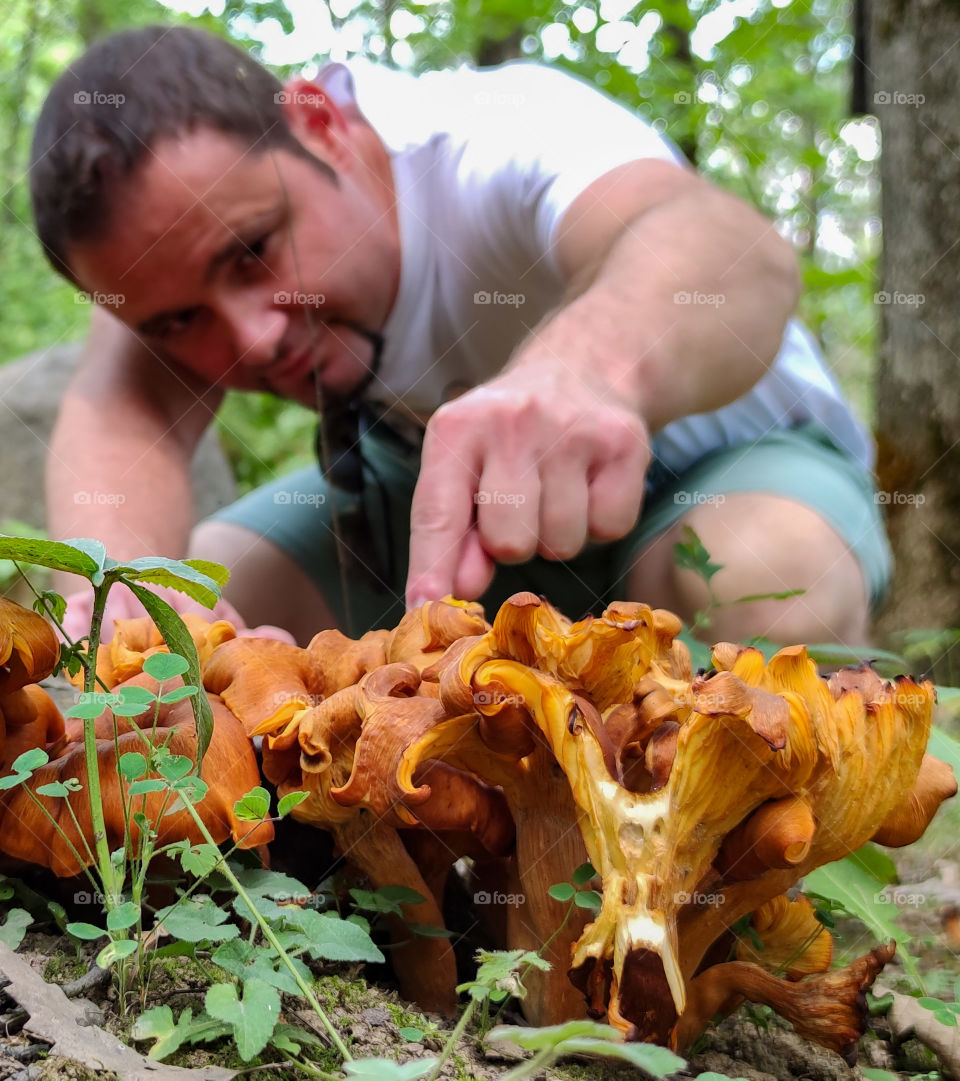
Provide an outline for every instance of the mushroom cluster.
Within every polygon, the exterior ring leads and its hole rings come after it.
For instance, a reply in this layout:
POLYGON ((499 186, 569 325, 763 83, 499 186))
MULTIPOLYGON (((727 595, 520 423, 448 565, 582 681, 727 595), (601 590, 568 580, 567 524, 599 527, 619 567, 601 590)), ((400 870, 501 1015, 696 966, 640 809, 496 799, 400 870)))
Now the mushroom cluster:
MULTIPOLYGON (((675 615, 634 603, 614 603, 599 617, 572 623, 541 598, 522 592, 506 601, 490 626, 479 605, 448 599, 410 610, 394 630, 375 630, 354 641, 331 629, 317 635, 306 649, 271 639, 235 636, 230 625, 193 623, 206 689, 216 710, 216 732, 203 766, 213 786, 240 767, 237 796, 257 781, 250 741, 262 735, 262 773, 281 796, 306 791, 293 816, 331 833, 341 854, 375 886, 407 885, 425 900, 405 905, 394 926, 396 970, 403 994, 429 1009, 452 1012, 456 1003, 454 958, 447 939, 409 936, 410 925, 442 926, 442 892, 453 863, 469 856, 479 904, 496 896, 508 901, 483 913, 499 946, 543 951, 553 968, 528 974, 524 1011, 534 1024, 552 1024, 587 1014, 619 1027, 627 1037, 686 1049, 710 1021, 747 1000, 770 1005, 802 1034, 849 1057, 865 1024, 864 993, 894 951, 884 944, 844 967, 830 972, 832 940, 795 886, 805 874, 872 841, 895 847, 916 841, 956 784, 951 768, 925 753, 934 701, 933 685, 903 677, 887 682, 866 665, 822 678, 802 645, 782 649, 767 661, 757 649, 725 643, 714 646, 710 671, 693 674, 675 615), (592 914, 552 898, 548 889, 588 861, 595 870, 601 906, 592 914)), ((0 699, 10 746, 44 745, 60 754, 69 736, 55 711, 23 739, 12 694, 54 661, 55 647, 31 624, 40 644, 0 637, 1 678, 0 699)), ((142 656, 163 645, 147 623, 124 627, 97 663, 105 681, 145 681, 142 656)), ((207 808, 225 837, 232 829, 232 797, 207 808)), ((10 835, 0 818, 0 849, 10 835)))
MULTIPOLYGON (((205 671, 205 683, 263 743, 263 771, 279 792, 308 791, 295 815, 332 832, 342 853, 374 882, 411 885, 430 900, 408 918, 438 922, 442 883, 452 862, 469 853, 482 883, 496 882, 509 903, 500 931, 508 948, 547 949, 554 968, 534 975, 524 1009, 533 1022, 546 1025, 584 1014, 605 1018, 632 1038, 686 1048, 714 1016, 733 1010, 744 998, 770 1005, 810 1038, 849 1056, 865 1024, 864 993, 894 950, 884 944, 842 969, 830 973, 831 942, 806 899, 787 894, 804 874, 873 840, 892 846, 913 842, 957 785, 948 766, 925 754, 934 700, 932 683, 882 679, 867 665, 822 678, 802 645, 781 650, 767 662, 759 650, 723 643, 713 648, 713 669, 694 676, 675 615, 640 604, 615 603, 602 616, 572 624, 541 598, 523 592, 507 600, 490 627, 477 606, 447 599, 409 612, 394 631, 373 631, 355 642, 325 631, 306 648, 240 638, 217 648, 205 671), (566 907, 547 893, 588 858, 600 877, 602 908, 589 923, 585 913, 556 933, 566 907), (751 946, 730 929, 745 917, 752 920, 751 946)), ((454 971, 445 942, 426 949, 421 939, 399 965, 405 993, 436 1009, 453 1002, 454 971)))
MULTIPOLYGON (((0 793, 0 851, 12 857, 48 867, 59 877, 80 873, 77 856, 86 857, 92 847, 93 833, 86 787, 87 769, 83 743, 83 721, 65 720, 48 693, 36 684, 51 673, 59 656, 59 645, 52 627, 40 616, 0 596, 0 776, 10 776, 14 761, 27 750, 42 748, 50 758, 25 781, 0 793), (73 789, 71 796, 39 795, 37 790, 57 781, 73 789)), ((230 837, 245 848, 265 844, 273 838, 273 824, 242 821, 233 814, 236 801, 261 781, 254 750, 240 723, 215 695, 209 697, 216 724, 200 771, 209 788, 197 811, 218 843, 230 837)), ((121 785, 129 786, 117 769, 118 755, 144 749, 143 740, 166 742, 172 753, 196 760, 196 728, 190 700, 182 699, 132 717, 117 716, 109 708, 95 721, 97 754, 109 850, 123 846, 125 826, 121 785)), ((165 645, 150 621, 119 621, 113 649, 116 666, 109 668, 111 646, 97 659, 106 685, 116 692, 135 685, 157 692, 158 684, 142 671, 144 655, 165 645), (143 649, 136 649, 138 635, 143 649)), ((161 815, 164 793, 159 791, 136 797, 136 807, 157 830, 160 845, 177 839, 203 840, 192 818, 185 809, 161 815)), ((210 628, 201 620, 191 628, 202 656, 210 628)), ((132 819, 128 825, 135 844, 138 826, 132 819)), ((221 626, 214 632, 222 641, 228 632, 221 626)))

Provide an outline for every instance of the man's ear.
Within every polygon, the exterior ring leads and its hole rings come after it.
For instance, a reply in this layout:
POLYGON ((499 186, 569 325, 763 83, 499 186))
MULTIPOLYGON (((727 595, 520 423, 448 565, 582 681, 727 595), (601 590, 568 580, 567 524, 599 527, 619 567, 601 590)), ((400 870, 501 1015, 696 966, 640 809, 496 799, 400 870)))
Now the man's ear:
POLYGON ((323 89, 315 83, 296 76, 286 84, 280 98, 285 117, 294 136, 307 148, 334 166, 342 164, 351 156, 346 150, 345 144, 349 137, 347 121, 342 111, 323 89))

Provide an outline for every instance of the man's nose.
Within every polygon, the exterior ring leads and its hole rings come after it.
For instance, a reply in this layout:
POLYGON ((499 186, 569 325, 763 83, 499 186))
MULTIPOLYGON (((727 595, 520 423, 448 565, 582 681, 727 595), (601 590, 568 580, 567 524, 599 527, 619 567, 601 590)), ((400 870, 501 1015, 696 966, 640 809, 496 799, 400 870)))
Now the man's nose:
POLYGON ((249 295, 241 294, 220 300, 220 315, 227 327, 233 342, 237 362, 247 368, 255 369, 267 367, 276 361, 287 324, 287 314, 266 303, 262 298, 256 299, 249 295))

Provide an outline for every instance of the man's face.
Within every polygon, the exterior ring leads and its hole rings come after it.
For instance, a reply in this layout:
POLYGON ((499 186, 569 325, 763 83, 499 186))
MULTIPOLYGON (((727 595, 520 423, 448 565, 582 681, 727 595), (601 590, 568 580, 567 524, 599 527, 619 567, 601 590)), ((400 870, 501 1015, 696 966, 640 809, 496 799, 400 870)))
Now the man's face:
POLYGON ((115 313, 150 346, 212 384, 239 389, 266 389, 311 407, 317 404, 315 373, 328 393, 347 396, 362 380, 372 360, 373 346, 355 326, 371 332, 382 328, 396 295, 400 261, 389 169, 378 171, 350 152, 337 156, 338 185, 317 165, 286 150, 247 151, 232 137, 212 130, 199 130, 160 142, 119 193, 107 235, 69 251, 69 261, 80 283, 88 292, 123 296, 115 313))

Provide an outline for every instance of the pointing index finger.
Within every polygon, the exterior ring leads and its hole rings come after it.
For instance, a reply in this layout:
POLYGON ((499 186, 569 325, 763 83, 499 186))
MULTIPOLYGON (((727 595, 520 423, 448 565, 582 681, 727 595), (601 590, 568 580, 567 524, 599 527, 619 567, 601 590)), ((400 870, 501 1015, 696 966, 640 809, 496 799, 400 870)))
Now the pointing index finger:
POLYGON ((414 493, 411 512, 410 556, 406 594, 408 608, 452 593, 466 539, 474 521, 474 499, 480 471, 479 450, 467 425, 454 432, 449 424, 436 424, 439 414, 428 427, 424 442, 420 473, 414 493))

